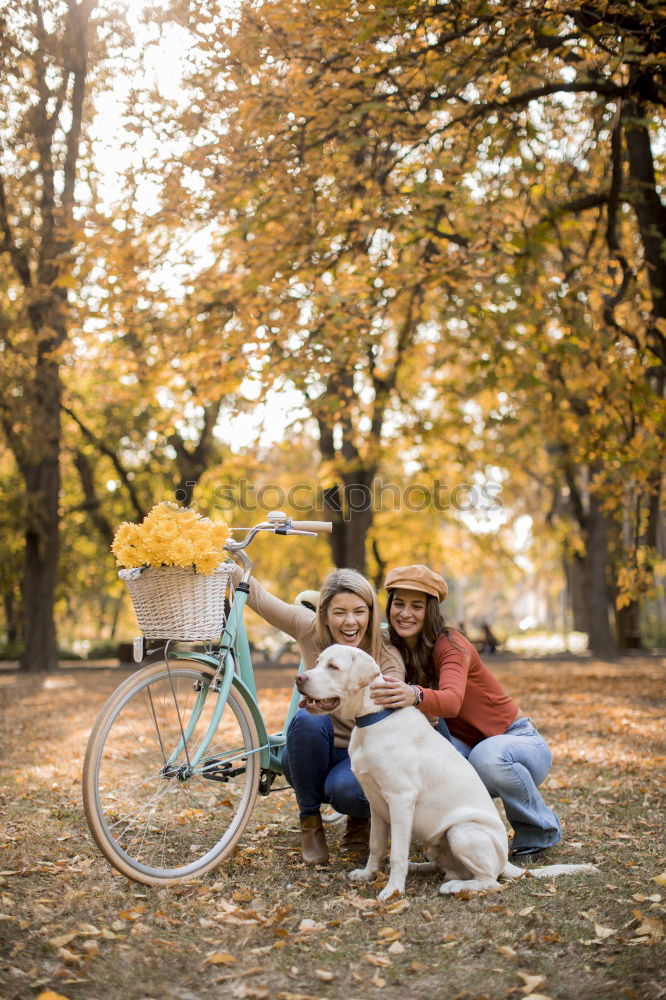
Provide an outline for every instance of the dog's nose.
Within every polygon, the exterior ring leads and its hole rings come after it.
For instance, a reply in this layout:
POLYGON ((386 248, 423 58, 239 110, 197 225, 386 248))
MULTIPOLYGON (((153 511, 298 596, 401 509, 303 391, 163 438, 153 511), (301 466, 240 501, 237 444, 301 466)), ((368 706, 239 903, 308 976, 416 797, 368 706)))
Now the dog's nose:
POLYGON ((302 685, 305 683, 305 679, 302 674, 297 674, 295 678, 295 684, 299 692, 303 693, 302 689, 302 685))

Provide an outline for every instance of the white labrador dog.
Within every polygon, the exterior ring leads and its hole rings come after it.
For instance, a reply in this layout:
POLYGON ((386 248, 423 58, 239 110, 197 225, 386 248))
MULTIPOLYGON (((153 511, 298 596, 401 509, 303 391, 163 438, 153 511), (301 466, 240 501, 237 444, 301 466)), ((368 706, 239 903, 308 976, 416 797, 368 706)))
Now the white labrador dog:
MULTIPOLYGON (((511 879, 524 875, 526 870, 509 863, 507 835, 504 824, 482 781, 467 760, 429 724, 424 714, 412 707, 392 711, 380 710, 369 694, 369 685, 382 675, 377 664, 369 655, 356 648, 333 644, 320 655, 315 667, 299 675, 295 684, 305 699, 304 706, 320 713, 334 711, 343 717, 357 720, 349 746, 352 769, 371 805, 370 851, 366 867, 352 871, 348 877, 357 883, 370 880, 383 863, 391 830, 390 879, 378 897, 383 900, 404 891, 407 871, 443 871, 446 877, 439 891, 445 894, 496 888, 500 877, 511 879), (412 834, 422 843, 429 862, 410 865, 408 859, 412 834)), ((566 873, 598 871, 592 864, 575 865, 552 865, 530 870, 532 875, 549 878, 566 873)))

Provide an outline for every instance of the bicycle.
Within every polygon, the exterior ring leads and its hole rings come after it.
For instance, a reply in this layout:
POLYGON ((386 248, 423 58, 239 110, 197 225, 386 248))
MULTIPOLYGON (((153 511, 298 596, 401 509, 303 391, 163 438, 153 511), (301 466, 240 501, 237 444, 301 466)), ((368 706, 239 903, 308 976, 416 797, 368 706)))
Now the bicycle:
MULTIPOLYGON (((283 773, 279 758, 288 725, 297 709, 300 695, 294 689, 281 732, 269 734, 259 707, 250 650, 243 618, 253 565, 245 550, 260 531, 311 536, 333 530, 330 522, 293 521, 280 512, 270 512, 266 521, 251 527, 241 541, 229 540, 224 548, 244 569, 242 581, 236 586, 217 649, 209 644, 201 651, 171 649, 167 641, 163 659, 139 669, 113 692, 101 711, 89 737, 84 762, 82 784, 84 811, 93 838, 106 860, 130 879, 148 885, 167 885, 201 877, 221 863, 234 848, 248 823, 258 794, 268 795, 275 778, 283 773)), ((135 642, 135 657, 140 663, 146 650, 142 636, 135 642)))

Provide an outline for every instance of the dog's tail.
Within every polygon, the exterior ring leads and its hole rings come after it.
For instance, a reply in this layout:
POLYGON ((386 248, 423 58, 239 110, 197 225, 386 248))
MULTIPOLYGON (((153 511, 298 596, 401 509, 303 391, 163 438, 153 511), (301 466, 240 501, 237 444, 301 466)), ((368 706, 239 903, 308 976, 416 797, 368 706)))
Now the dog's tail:
POLYGON ((566 874, 578 874, 588 872, 598 872, 599 870, 595 865, 589 864, 561 864, 551 865, 535 868, 524 868, 514 865, 507 861, 506 865, 500 876, 506 879, 515 879, 521 877, 527 873, 534 877, 541 878, 552 878, 566 874))

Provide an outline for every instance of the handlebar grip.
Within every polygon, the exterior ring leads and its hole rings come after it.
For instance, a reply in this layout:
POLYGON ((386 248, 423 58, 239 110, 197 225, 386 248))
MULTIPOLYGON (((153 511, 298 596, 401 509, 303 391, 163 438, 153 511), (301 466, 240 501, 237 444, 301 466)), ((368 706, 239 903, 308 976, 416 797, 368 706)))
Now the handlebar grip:
POLYGON ((332 533, 332 522, 322 521, 291 521, 291 527, 296 530, 299 530, 315 532, 332 533))

